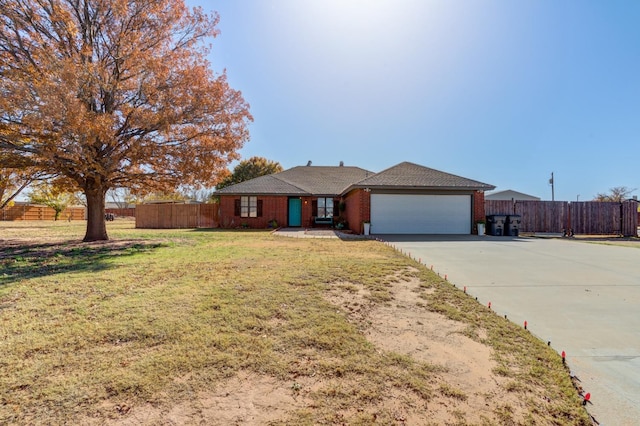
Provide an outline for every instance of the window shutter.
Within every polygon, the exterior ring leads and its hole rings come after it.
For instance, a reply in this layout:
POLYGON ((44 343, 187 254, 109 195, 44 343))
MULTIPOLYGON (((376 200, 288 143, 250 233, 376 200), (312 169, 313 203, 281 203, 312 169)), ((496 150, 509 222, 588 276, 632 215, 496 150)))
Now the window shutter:
POLYGON ((318 203, 317 199, 312 201, 312 215, 314 216, 318 216, 318 203))
POLYGON ((234 202, 234 215, 236 216, 240 216, 241 212, 241 200, 239 199, 235 199, 234 202))
POLYGON ((257 200, 257 217, 262 217, 263 215, 263 200, 259 200, 261 199, 257 200))

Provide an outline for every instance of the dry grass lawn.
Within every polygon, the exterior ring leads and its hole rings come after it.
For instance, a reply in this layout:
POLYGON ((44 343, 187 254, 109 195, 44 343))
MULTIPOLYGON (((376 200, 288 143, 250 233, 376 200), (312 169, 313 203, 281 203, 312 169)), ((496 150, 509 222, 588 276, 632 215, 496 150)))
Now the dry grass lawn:
POLYGON ((110 243, 81 244, 84 223, 0 222, 0 424, 170 425, 175 424, 248 425, 342 425, 591 424, 558 354, 524 330, 497 315, 427 269, 375 240, 291 239, 264 232, 203 230, 135 230, 131 221, 109 222, 110 243))

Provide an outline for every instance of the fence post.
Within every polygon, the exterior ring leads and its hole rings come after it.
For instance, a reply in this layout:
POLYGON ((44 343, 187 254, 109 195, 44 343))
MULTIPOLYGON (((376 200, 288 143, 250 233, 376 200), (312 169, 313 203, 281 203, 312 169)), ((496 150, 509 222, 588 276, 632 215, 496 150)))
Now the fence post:
MULTIPOLYGON (((572 226, 572 210, 573 204, 572 202, 568 202, 567 205, 567 216, 566 214, 567 220, 567 225, 566 229, 569 230, 571 230, 572 226)), ((572 233, 570 232, 569 232, 570 234, 572 233)))

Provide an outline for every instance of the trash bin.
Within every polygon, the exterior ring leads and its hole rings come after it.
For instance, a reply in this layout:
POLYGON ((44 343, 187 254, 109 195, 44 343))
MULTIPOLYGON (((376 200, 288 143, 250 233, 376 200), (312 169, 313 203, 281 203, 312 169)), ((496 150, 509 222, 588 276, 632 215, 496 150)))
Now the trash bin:
POLYGON ((504 227, 507 215, 488 215, 487 218, 487 225, 488 229, 487 231, 489 235, 494 236, 500 236, 504 235, 504 227))
POLYGON ((519 236, 519 231, 521 220, 521 215, 509 215, 506 220, 505 231, 505 235, 510 236, 519 236))

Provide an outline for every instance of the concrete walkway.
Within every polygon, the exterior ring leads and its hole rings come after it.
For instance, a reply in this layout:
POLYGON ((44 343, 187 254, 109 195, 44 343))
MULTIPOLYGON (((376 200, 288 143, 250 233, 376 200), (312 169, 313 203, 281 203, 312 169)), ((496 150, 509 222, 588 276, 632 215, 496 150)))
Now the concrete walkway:
POLYGON ((528 329, 559 352, 566 351, 568 363, 573 372, 581 381, 585 391, 591 393, 592 404, 588 405, 589 412, 603 425, 640 425, 640 246, 623 247, 588 243, 564 239, 550 239, 477 236, 379 236, 428 265, 459 287, 466 286, 468 293, 486 305, 489 301, 498 315, 506 315, 518 325, 528 321, 528 329))
POLYGON ((371 237, 345 232, 329 228, 280 228, 274 231, 275 235, 283 236, 293 238, 328 238, 351 239, 371 239, 371 237))

